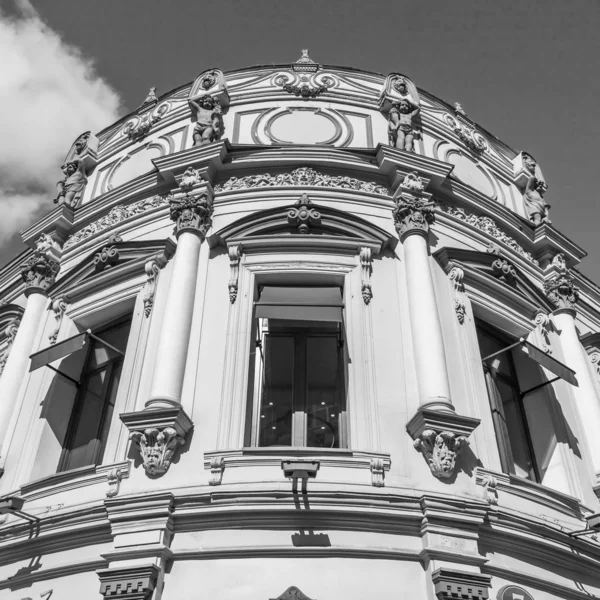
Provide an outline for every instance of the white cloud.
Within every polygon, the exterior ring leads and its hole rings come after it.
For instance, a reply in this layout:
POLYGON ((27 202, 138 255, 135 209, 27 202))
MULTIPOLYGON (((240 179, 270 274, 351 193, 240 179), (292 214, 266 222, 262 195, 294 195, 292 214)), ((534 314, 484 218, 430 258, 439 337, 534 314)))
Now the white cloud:
POLYGON ((63 177, 60 167, 72 143, 78 135, 88 130, 96 132, 115 121, 119 117, 120 99, 116 91, 96 73, 92 61, 84 57, 79 49, 69 45, 44 23, 26 0, 21 0, 21 17, 11 18, 0 11, 0 138, 0 246, 20 229, 26 226, 41 213, 53 207, 57 181, 63 177))

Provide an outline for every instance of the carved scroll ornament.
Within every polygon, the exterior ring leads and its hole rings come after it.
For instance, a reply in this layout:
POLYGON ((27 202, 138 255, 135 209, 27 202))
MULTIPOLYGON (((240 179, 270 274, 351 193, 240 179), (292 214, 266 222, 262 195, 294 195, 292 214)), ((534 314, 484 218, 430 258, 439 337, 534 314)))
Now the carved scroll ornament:
POLYGON ((290 209, 287 216, 288 222, 293 226, 297 226, 298 231, 302 234, 306 234, 310 231, 310 226, 320 223, 321 215, 318 210, 312 207, 312 203, 306 194, 303 194, 295 204, 294 208, 290 209))
POLYGON ((10 322, 5 329, 3 333, 7 341, 6 346, 2 355, 0 358, 0 375, 2 375, 12 347, 15 338, 20 324, 20 318, 13 318, 10 322))
POLYGON ((465 290, 463 282, 464 276, 464 271, 459 267, 453 267, 448 276, 453 286, 454 294, 454 306, 457 319, 460 324, 464 324, 466 313, 465 290))

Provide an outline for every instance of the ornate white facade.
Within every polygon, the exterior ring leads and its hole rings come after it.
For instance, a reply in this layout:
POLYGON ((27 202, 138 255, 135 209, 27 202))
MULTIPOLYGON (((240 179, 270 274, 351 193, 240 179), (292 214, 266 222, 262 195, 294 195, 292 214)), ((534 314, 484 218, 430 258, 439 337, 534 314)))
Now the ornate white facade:
POLYGON ((82 133, 67 155, 54 210, 21 234, 30 249, 0 270, 0 597, 7 598, 178 600, 182 598, 362 600, 371 596, 407 595, 419 599, 583 599, 600 594, 600 546, 594 534, 600 486, 600 289, 575 269, 586 253, 549 223, 545 177, 530 153, 516 152, 454 108, 397 74, 388 76, 320 65, 304 54, 297 63, 227 72, 204 70, 194 82, 157 98, 154 88, 136 111, 103 131, 82 133))

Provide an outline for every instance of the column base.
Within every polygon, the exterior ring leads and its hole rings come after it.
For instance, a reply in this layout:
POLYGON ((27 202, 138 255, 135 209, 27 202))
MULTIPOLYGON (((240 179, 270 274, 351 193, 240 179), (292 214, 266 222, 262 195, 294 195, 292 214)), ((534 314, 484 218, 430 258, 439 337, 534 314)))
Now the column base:
POLYGON ((130 440, 136 442, 140 450, 144 468, 148 475, 154 477, 162 475, 169 469, 174 454, 178 446, 183 445, 187 434, 193 425, 191 420, 180 405, 175 407, 147 409, 135 412, 121 414, 120 418, 130 432, 130 440))
POLYGON ((459 415, 453 412, 434 410, 423 408, 417 411, 407 424, 407 431, 414 441, 414 447, 422 453, 428 464, 433 475, 441 479, 447 479, 454 475, 456 459, 462 448, 468 444, 468 438, 472 432, 480 423, 479 419, 459 415))

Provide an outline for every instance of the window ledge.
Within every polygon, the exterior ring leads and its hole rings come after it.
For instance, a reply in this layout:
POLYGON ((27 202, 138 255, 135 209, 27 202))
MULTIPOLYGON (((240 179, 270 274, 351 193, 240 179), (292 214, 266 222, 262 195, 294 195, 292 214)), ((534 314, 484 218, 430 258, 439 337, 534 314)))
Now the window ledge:
POLYGON ((580 519, 582 515, 592 511, 583 505, 577 498, 538 483, 514 475, 493 471, 479 467, 476 471, 476 484, 488 489, 487 499, 490 504, 502 504, 498 492, 504 492, 560 512, 566 515, 580 519))
POLYGON ((30 482, 21 486, 19 495, 30 501, 63 492, 103 482, 108 482, 109 487, 106 493, 107 497, 113 497, 117 495, 121 480, 130 476, 130 460, 107 465, 92 465, 58 473, 30 482))
POLYGON ((366 469, 371 471, 371 484, 376 487, 384 487, 385 472, 389 471, 391 465, 390 454, 384 453, 345 449, 329 449, 306 447, 248 447, 236 450, 217 450, 204 453, 204 468, 211 471, 212 475, 209 485, 220 485, 224 471, 228 468, 265 466, 274 466, 280 469, 282 461, 301 457, 319 461, 321 467, 328 467, 366 469))

